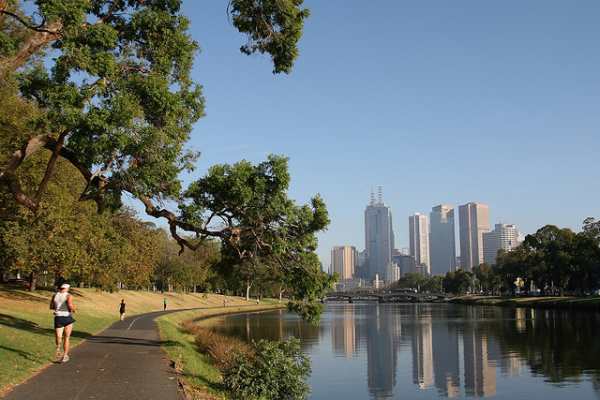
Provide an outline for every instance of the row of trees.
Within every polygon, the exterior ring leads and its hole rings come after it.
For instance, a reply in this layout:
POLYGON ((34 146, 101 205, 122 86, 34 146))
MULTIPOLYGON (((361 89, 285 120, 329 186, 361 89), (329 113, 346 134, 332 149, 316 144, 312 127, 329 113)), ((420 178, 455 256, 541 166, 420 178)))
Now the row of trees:
POLYGON ((561 228, 551 225, 546 225, 533 234, 527 236, 522 244, 510 252, 499 251, 496 265, 481 264, 470 271, 460 270, 448 272, 445 276, 426 276, 415 273, 406 274, 395 286, 413 288, 423 291, 461 294, 469 292, 497 293, 509 293, 513 294, 517 291, 527 292, 533 289, 543 294, 561 294, 568 293, 579 295, 591 292, 600 288, 600 221, 588 217, 584 222, 582 231, 578 233, 566 228, 561 228))

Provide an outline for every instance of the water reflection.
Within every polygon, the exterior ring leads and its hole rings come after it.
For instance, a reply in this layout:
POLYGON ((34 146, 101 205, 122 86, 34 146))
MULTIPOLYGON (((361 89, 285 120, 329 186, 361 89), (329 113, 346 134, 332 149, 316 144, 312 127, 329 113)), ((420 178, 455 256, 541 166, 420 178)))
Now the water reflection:
POLYGON ((407 398, 449 398, 472 397, 563 399, 568 395, 582 399, 594 397, 600 390, 600 342, 595 338, 600 315, 591 313, 581 314, 549 311, 444 305, 339 305, 329 305, 320 325, 316 326, 305 323, 296 316, 282 311, 267 314, 224 317, 211 322, 216 328, 249 340, 258 338, 281 339, 290 336, 301 337, 304 348, 313 358, 313 398, 378 399, 407 398))

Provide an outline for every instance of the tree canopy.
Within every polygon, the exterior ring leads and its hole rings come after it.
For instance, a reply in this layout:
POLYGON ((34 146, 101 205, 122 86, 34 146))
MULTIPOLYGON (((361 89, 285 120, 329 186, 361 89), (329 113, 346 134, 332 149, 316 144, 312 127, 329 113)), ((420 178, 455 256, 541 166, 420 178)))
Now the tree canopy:
MULTIPOLYGON (((194 247, 176 231, 181 230, 199 235, 216 237, 235 247, 242 235, 251 235, 257 245, 263 246, 268 241, 243 225, 246 219, 241 213, 250 209, 240 209, 218 229, 210 225, 212 214, 223 214, 221 209, 211 210, 205 207, 216 190, 205 186, 219 179, 218 174, 228 172, 216 166, 208 177, 184 191, 179 178, 180 172, 192 169, 196 154, 185 148, 192 126, 203 114, 204 102, 200 86, 191 79, 190 72, 198 46, 189 33, 189 20, 180 11, 181 1, 148 0, 106 1, 66 0, 36 1, 34 10, 27 14, 20 9, 16 1, 2 0, 0 4, 0 25, 2 32, 0 43, 0 77, 16 82, 21 98, 40 111, 25 123, 30 129, 14 131, 4 165, 0 171, 0 180, 19 204, 35 212, 50 178, 56 171, 56 158, 66 159, 79 170, 86 182, 81 198, 96 201, 100 209, 119 209, 124 191, 143 202, 148 215, 167 220, 174 238, 183 246, 194 247), (17 172, 29 156, 43 149, 51 152, 46 171, 37 188, 31 191, 24 190, 17 172), (185 205, 180 213, 159 207, 168 200, 185 205)), ((302 8, 302 0, 253 1, 231 0, 227 8, 234 26, 249 39, 241 49, 244 53, 268 53, 272 57, 275 73, 290 72, 298 51, 297 46, 308 10, 302 8)), ((236 171, 266 175, 283 179, 280 185, 287 187, 288 180, 280 170, 251 171, 247 163, 236 166, 236 171)), ((274 159, 258 168, 284 168, 286 163, 274 159)), ((322 202, 314 199, 316 215, 322 202)), ((240 249, 240 254, 251 256, 247 249, 240 249)))
MULTIPOLYGON (((24 263, 34 273, 69 264, 69 276, 75 276, 75 266, 81 265, 80 278, 101 282, 103 273, 93 262, 117 268, 122 260, 135 260, 122 269, 125 278, 142 277, 135 285, 146 285, 150 273, 162 285, 171 286, 175 275, 185 288, 213 278, 201 268, 194 272, 184 267, 195 263, 217 265, 229 262, 237 278, 252 265, 262 285, 269 280, 298 300, 311 300, 330 283, 322 274, 315 253, 317 232, 325 229, 329 222, 326 206, 317 194, 306 205, 298 205, 287 196, 290 183, 287 157, 272 156, 256 165, 247 161, 213 166, 207 174, 184 188, 180 179, 183 172, 192 170, 198 153, 186 146, 195 122, 204 115, 204 99, 201 86, 190 77, 198 46, 189 33, 190 21, 181 11, 181 0, 35 0, 24 11, 17 0, 0 0, 0 91, 4 112, 0 112, 0 213, 21 215, 17 221, 2 225, 4 242, 10 244, 0 256, 14 263, 25 256, 28 243, 40 244, 24 263), (185 248, 210 252, 196 261, 192 255, 176 260, 172 243, 162 238, 160 232, 123 211, 122 198, 126 194, 140 201, 147 215, 164 221, 181 254, 185 248), (94 201, 99 214, 92 216, 87 201, 94 201), (128 257, 111 257, 119 245, 117 253, 128 257), (219 261, 212 256, 214 250, 220 253, 219 261), (295 277, 293 290, 289 276, 295 277)), ((243 54, 264 53, 272 58, 274 73, 290 73, 298 54, 298 44, 309 11, 302 6, 303 0, 231 0, 223 4, 234 27, 247 38, 240 49, 243 54)))

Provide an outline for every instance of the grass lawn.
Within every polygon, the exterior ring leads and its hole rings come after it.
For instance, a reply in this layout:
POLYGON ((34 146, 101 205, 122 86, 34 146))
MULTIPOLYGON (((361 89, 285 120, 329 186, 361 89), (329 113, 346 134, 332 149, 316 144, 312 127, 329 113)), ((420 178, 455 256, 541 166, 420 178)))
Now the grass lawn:
POLYGON ((221 387, 221 376, 219 370, 213 366, 208 356, 197 352, 194 340, 194 336, 181 329, 181 323, 190 320, 195 320, 228 313, 247 312, 283 307, 275 301, 262 301, 260 305, 242 306, 237 307, 233 306, 225 308, 221 307, 211 309, 188 311, 166 315, 157 319, 162 340, 169 341, 170 345, 164 348, 170 358, 179 372, 188 397, 195 400, 204 400, 225 399, 226 396, 221 387))
MULTIPOLYGON (((21 383, 37 371, 50 364, 54 355, 53 315, 49 309, 49 302, 53 292, 40 290, 32 293, 6 286, 0 286, 0 396, 14 385, 21 383)), ((224 295, 182 294, 168 293, 163 296, 159 293, 123 290, 117 293, 100 292, 94 289, 74 289, 72 292, 78 311, 74 316, 76 321, 72 338, 72 345, 76 345, 89 336, 99 332, 118 320, 118 309, 121 298, 125 299, 128 316, 162 309, 163 297, 167 297, 168 309, 179 309, 199 307, 215 308, 223 305, 224 295)), ((238 297, 229 297, 227 301, 231 308, 246 305, 256 306, 256 302, 248 302, 238 297)))
POLYGON ((524 307, 547 308, 582 310, 600 311, 600 296, 580 297, 556 297, 552 296, 536 297, 511 297, 489 296, 461 296, 451 300, 451 302, 464 304, 485 305, 491 305, 515 307, 524 307))

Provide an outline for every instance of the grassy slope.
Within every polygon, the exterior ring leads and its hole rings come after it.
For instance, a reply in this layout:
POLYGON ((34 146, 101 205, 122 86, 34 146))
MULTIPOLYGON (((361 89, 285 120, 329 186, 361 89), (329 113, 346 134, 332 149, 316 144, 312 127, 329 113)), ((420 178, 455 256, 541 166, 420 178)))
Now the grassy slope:
POLYGON ((463 304, 486 305, 490 305, 514 307, 552 308, 559 309, 588 310, 595 311, 600 311, 600 297, 595 296, 593 297, 510 297, 488 296, 463 296, 452 299, 451 302, 463 304))
MULTIPOLYGON (((52 292, 44 291, 29 292, 0 286, 0 394, 11 386, 22 382, 34 373, 50 363, 54 354, 53 323, 52 315, 48 307, 52 292)), ((76 323, 72 340, 75 345, 90 335, 100 332, 118 319, 118 309, 120 300, 124 298, 127 305, 128 316, 162 309, 163 296, 159 293, 128 291, 113 293, 99 292, 92 289, 76 289, 72 291, 78 311, 75 315, 76 323)), ((201 307, 222 307, 224 296, 193 294, 188 295, 169 293, 166 296, 169 309, 201 307)), ((228 298, 228 303, 232 306, 257 305, 253 302, 247 302, 240 298, 228 298)))
POLYGON ((263 301, 260 305, 244 306, 222 308, 222 307, 198 311, 188 311, 162 316, 158 320, 161 338, 175 344, 165 348, 165 350, 180 372, 188 398, 201 400, 214 399, 222 399, 226 397, 220 386, 221 378, 220 372, 212 365, 208 356, 197 352, 193 336, 181 330, 179 325, 184 321, 201 319, 213 316, 232 313, 263 310, 271 308, 278 308, 282 306, 274 301, 263 301))

